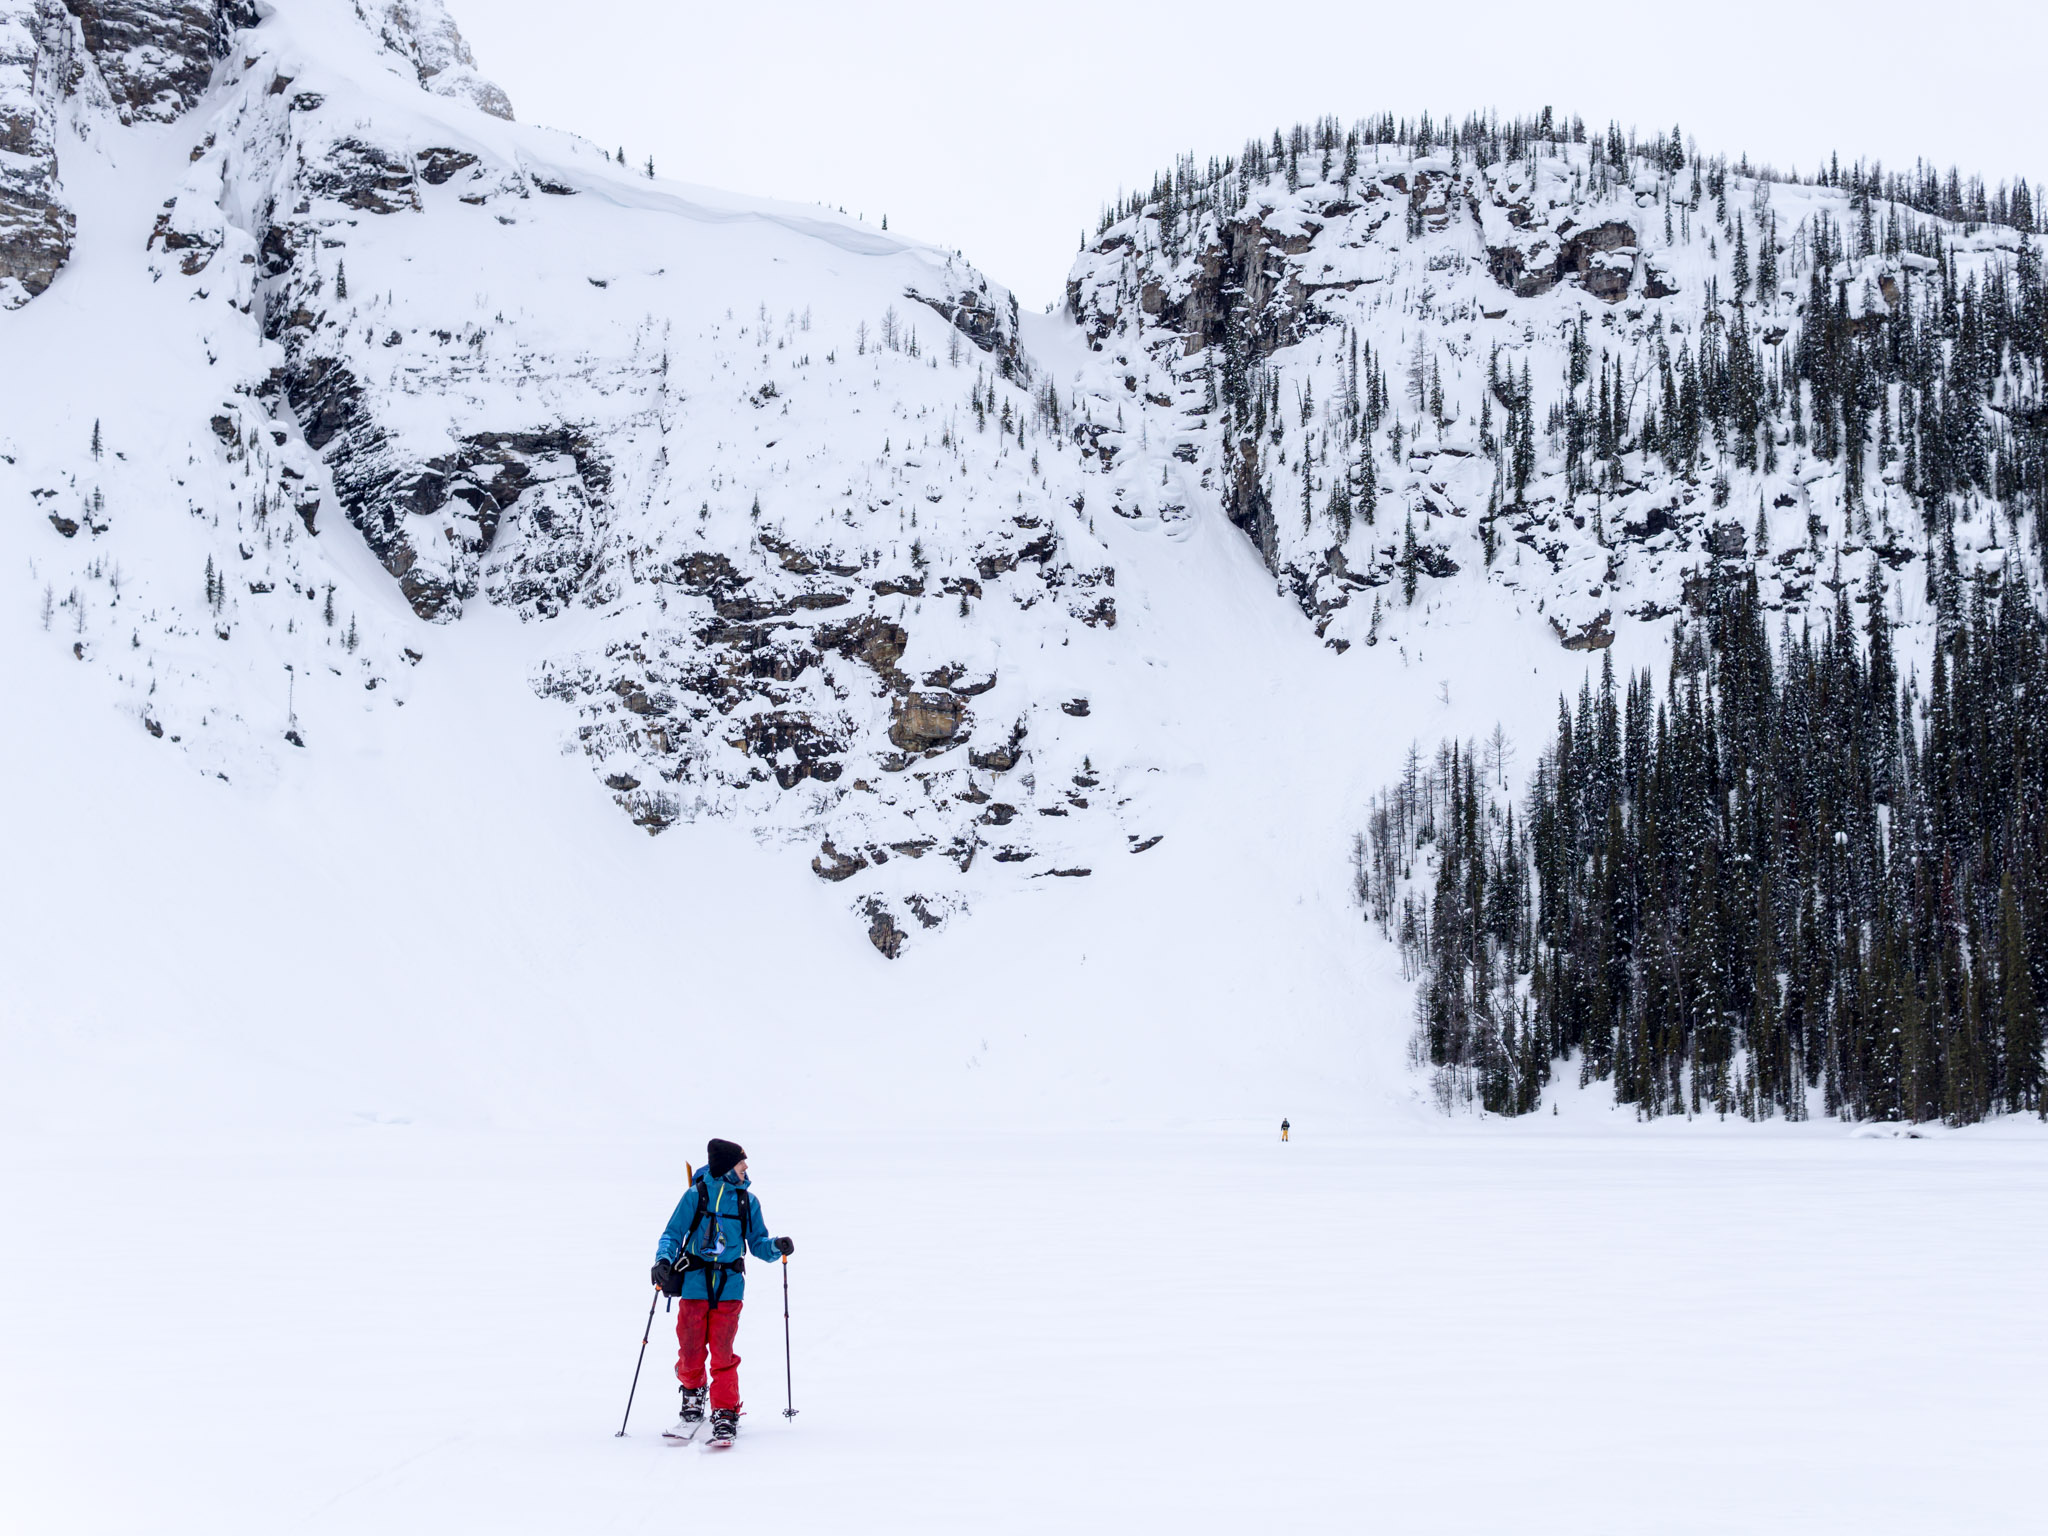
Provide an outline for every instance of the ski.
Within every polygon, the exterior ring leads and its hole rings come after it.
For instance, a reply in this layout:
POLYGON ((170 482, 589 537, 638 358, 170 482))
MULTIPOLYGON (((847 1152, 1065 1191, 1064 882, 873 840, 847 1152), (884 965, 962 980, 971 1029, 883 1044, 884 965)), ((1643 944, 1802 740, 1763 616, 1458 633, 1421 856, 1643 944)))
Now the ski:
POLYGON ((693 1423, 687 1424, 679 1422, 663 1430, 663 1440, 676 1445, 685 1445, 695 1441, 709 1419, 701 1419, 693 1423))

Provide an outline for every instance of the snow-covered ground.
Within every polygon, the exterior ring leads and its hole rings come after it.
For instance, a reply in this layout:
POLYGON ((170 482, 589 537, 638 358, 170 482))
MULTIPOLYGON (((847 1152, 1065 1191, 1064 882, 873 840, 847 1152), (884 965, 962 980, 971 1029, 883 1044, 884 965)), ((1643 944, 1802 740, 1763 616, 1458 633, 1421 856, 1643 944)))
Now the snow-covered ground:
POLYGON ((1332 657, 1262 583, 1232 580, 1249 550, 1221 527, 1171 547, 1171 576, 1139 581, 1146 534, 1115 530, 1147 669, 1130 694, 1150 747, 1175 765, 1159 848, 1094 880, 1019 894, 894 963, 881 959, 813 878, 719 821, 648 839, 587 790, 586 769, 553 751, 553 708, 493 662, 512 622, 486 611, 453 629, 402 710, 336 710, 320 724, 331 749, 260 795, 164 768, 111 682, 52 647, 19 609, 1 616, 7 883, 0 913, 0 1231, 0 1510, 22 1531, 569 1531, 773 1518, 796 1530, 1242 1529, 1247 1521, 1402 1530, 1923 1531, 2024 1525, 2048 1353, 2037 1319, 2048 1145, 2030 1123, 1896 1141, 1836 1126, 1637 1125, 1588 1096, 1514 1127, 1437 1118, 1402 1063, 1408 991, 1346 897, 1342 831, 1418 730, 1501 719, 1532 740, 1579 665, 1530 625, 1474 626, 1458 658, 1332 657), (794 1236, 798 1420, 780 1419, 776 1277, 758 1272, 742 1345, 750 1410, 740 1451, 720 1463, 659 1444, 671 1356, 657 1335, 629 1438, 612 1439, 645 1310, 651 1245, 705 1136, 748 1143, 771 1224, 794 1236))
MULTIPOLYGON (((1475 580, 1425 589, 1340 656, 1217 511, 1092 518, 1072 448, 966 427, 970 382, 997 365, 927 335, 916 363, 844 340, 938 254, 811 212, 629 178, 590 147, 478 119, 407 75, 368 91, 381 127, 427 113, 428 167, 470 142, 526 174, 580 178, 574 197, 532 196, 506 217, 540 232, 477 280, 516 287, 521 252, 576 250, 600 208, 614 256, 631 240, 671 243, 695 387, 659 472, 641 463, 640 544, 593 542, 607 559, 672 536, 726 549, 765 585, 791 573, 741 524, 772 467, 748 361, 728 388, 727 304, 793 313, 813 289, 841 383, 784 380, 792 420, 816 435, 817 468, 790 472, 790 529, 862 543, 860 569, 892 578, 910 473, 847 418, 949 413, 958 496, 979 508, 931 537, 935 573, 1016 539, 1001 523, 1032 497, 1066 552, 989 580, 979 607, 934 600, 918 636, 1005 649, 995 706, 1035 709, 1030 751, 1048 798, 1082 751, 1158 843, 1134 856, 1120 823, 1073 841, 1089 877, 1036 881, 992 859, 973 863, 972 914, 888 960, 789 843, 803 815, 771 811, 686 821, 651 839, 601 789, 538 669, 570 647, 631 649, 670 604, 704 599, 636 579, 625 601, 526 623, 496 602, 429 624, 337 507, 294 414, 254 390, 283 354, 225 300, 247 277, 151 270, 145 246, 166 192, 232 183, 227 136, 194 159, 190 124, 74 133, 63 187, 80 220, 60 282, 0 323, 0 1529, 45 1532, 560 1531, 774 1520, 793 1530, 1857 1531, 2020 1528, 2037 1505, 2047 1141, 2033 1122, 1874 1138, 1837 1124, 1639 1126, 1590 1093, 1516 1125, 1444 1120, 1404 1061, 1411 993, 1393 950, 1360 920, 1346 862, 1370 796, 1415 742, 1483 738, 1498 721, 1530 766, 1585 659, 1524 596, 1475 580), (686 1161, 715 1133, 744 1141, 776 1229, 793 1234, 798 1406, 778 1414, 777 1277, 759 1270, 742 1342, 751 1413, 739 1453, 720 1462, 662 1447, 667 1347, 650 1347, 634 1434, 613 1440, 654 1246, 686 1161), (1060 580, 1114 568, 1115 627, 1061 612, 1060 580), (658 512, 651 489, 734 480, 712 519, 658 512), (316 538, 282 499, 287 480, 328 497, 316 538), (201 611, 202 569, 235 570, 234 591, 201 611)), ((354 125, 365 85, 308 45, 332 76, 273 74, 236 49, 211 104, 354 125)), ((377 218, 513 227, 464 205, 367 215, 347 258, 358 300, 420 310, 407 349, 431 338, 435 292, 378 265, 377 218)), ((1018 328, 1040 379, 1102 383, 1076 328, 1027 314, 1018 328)), ((867 683, 836 694, 873 758, 893 706, 867 683)), ((1616 668, 1662 656, 1662 627, 1616 615, 1616 668)), ((599 420, 612 365, 556 380, 599 420)), ((278 18, 352 27, 353 10, 296 0, 278 18)), ((466 409, 438 374, 391 399, 466 409)), ((920 611, 872 586, 851 600, 887 619, 920 611)), ((1126 450, 1149 486, 1168 439, 1126 450)))
MULTIPOLYGON (((777 1276, 756 1265, 740 1343, 749 1409, 737 1453, 716 1462, 658 1439, 675 1401, 661 1314, 627 1439, 614 1439, 646 1307, 644 1263, 680 1179, 682 1122, 611 1136, 457 1134, 391 1125, 182 1144, 119 1133, 9 1150, 0 1206, 12 1256, 0 1275, 6 1329, 4 1523, 20 1532, 533 1532, 659 1530, 681 1521, 805 1531, 1136 1531, 1916 1532, 2028 1529, 2037 1499, 2045 1341, 2036 1288, 2048 1238, 2027 1213, 2048 1194, 2048 1152, 1992 1134, 1911 1142, 1816 1134, 1386 1131, 1300 1114, 1289 1146, 1265 1120, 1104 1120, 1062 1131, 920 1126, 916 1105, 889 1105, 822 1126, 796 1112, 703 1120, 749 1140, 765 1211, 800 1240, 791 1273, 797 1420, 785 1423, 777 1276)), ((693 1044, 650 1066, 683 1076, 693 1044)))

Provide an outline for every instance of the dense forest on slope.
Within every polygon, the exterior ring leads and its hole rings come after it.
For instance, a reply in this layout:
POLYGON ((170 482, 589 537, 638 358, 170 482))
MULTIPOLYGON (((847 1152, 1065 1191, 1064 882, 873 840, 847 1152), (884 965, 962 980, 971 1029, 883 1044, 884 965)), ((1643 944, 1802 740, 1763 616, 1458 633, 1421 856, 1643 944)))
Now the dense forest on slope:
MULTIPOLYGON (((1562 279, 1624 314, 1626 331, 1574 300, 1545 316, 1554 346, 1520 325, 1487 342, 1476 410, 1423 341, 1394 358, 1386 328, 1297 278, 1291 314, 1265 255, 1181 330, 1201 362, 1238 519, 1283 576, 1285 503, 1274 488, 1295 448, 1302 538, 1335 548, 1392 509, 1400 537, 1377 540, 1405 605, 1441 566, 1428 533, 1442 486, 1412 483, 1403 507, 1382 505, 1421 444, 1469 434, 1492 469, 1478 536, 1485 564, 1561 506, 1600 544, 1659 535, 1669 512, 1621 513, 1660 483, 1707 500, 1666 677, 1602 675, 1561 718, 1519 815, 1482 784, 1481 753, 1454 745, 1387 795, 1359 844, 1360 894, 1420 970, 1418 1046, 1447 1101, 1466 1093, 1497 1113, 1528 1112, 1561 1061, 1647 1115, 1704 1111, 1963 1122, 2042 1105, 2040 987, 2048 981, 2044 623, 2030 583, 2048 509, 2048 311, 2033 191, 1935 171, 1833 163, 1805 180, 1699 152, 1677 130, 1646 140, 1545 115, 1535 120, 1317 122, 1199 170, 1191 160, 1103 216, 1097 247, 1156 245, 1156 287, 1123 281, 1146 312, 1203 307, 1202 271, 1292 196, 1310 197, 1278 249, 1314 246, 1318 228, 1390 186, 1427 270, 1450 272, 1468 221, 1498 288, 1538 301, 1562 279), (1911 586, 1915 652, 1933 635, 1930 679, 1901 678, 1887 610, 1892 572, 1911 586), (1336 370, 1282 392, 1287 350, 1341 319, 1336 370), (1775 580, 1776 644, 1758 573, 1794 562, 1816 569, 1834 610, 1806 586, 1775 580), (1570 208, 1552 248, 1529 238, 1547 206, 1570 208), (1421 850, 1429 891, 1399 896, 1421 850), (1704 226, 1707 262, 1681 262, 1704 226)), ((1451 330, 1496 316, 1484 299, 1452 318, 1451 330)), ((1505 782, 1507 746, 1495 742, 1486 779, 1505 782)), ((1427 317, 1428 288, 1403 309, 1427 317)))
POLYGON ((1882 581, 1873 575, 1856 616, 1848 582, 1837 583, 1832 618, 1770 637, 1752 579, 1718 584, 1700 624, 1683 629, 1662 683, 1648 671, 1617 681, 1610 661, 1560 713, 1520 813, 1496 791, 1505 754, 1447 744, 1432 769, 1419 763, 1376 806, 1358 845, 1359 893, 1419 972, 1417 1056, 1436 1068, 1438 1095, 1513 1115, 1535 1109, 1560 1062, 1641 1112, 1971 1122, 2000 1111, 2044 1111, 2041 1010, 2048 960, 2048 617, 2014 566, 2002 582, 1963 583, 1949 562, 1939 577, 1942 628, 1926 683, 1899 677, 1882 581))

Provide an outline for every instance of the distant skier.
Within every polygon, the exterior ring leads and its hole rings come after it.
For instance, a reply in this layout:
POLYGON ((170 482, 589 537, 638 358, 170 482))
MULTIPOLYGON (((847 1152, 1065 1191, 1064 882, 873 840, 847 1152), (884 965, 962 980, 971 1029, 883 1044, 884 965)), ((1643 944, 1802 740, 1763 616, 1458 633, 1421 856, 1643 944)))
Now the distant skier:
POLYGON ((707 1146, 707 1161, 676 1208, 659 1241, 651 1280, 665 1295, 679 1299, 677 1329, 679 1352, 676 1368, 681 1400, 680 1421, 664 1435, 678 1441, 691 1441, 704 1425, 707 1393, 706 1358, 708 1349, 711 1447, 731 1444, 743 1406, 736 1375, 741 1360, 732 1350, 744 1295, 745 1252, 767 1263, 794 1253, 794 1242, 786 1236, 771 1238, 758 1199, 750 1193, 745 1150, 735 1143, 713 1138, 707 1146))
POLYGON ((1281 1133, 1281 1139, 1284 1143, 1289 1141, 1290 1126, 1288 1120, 1283 1118, 1280 1129, 1281 1133))

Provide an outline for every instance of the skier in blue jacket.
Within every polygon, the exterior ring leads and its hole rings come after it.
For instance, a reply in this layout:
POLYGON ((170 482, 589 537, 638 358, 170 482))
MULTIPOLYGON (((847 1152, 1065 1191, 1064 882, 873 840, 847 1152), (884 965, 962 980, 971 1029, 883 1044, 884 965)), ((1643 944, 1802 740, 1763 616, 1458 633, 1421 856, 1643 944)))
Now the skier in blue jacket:
POLYGON ((708 1143, 707 1158, 661 1234, 651 1280, 667 1296, 679 1299, 677 1329, 679 1351, 676 1369, 681 1398, 680 1421, 664 1435, 674 1440, 692 1440, 704 1423, 707 1392, 706 1356, 708 1352, 712 1444, 730 1443, 743 1407, 736 1376, 740 1359, 732 1350, 745 1290, 745 1256, 748 1251, 765 1263, 794 1253, 790 1237, 771 1237, 758 1200, 750 1191, 745 1150, 735 1143, 714 1138, 708 1143))

